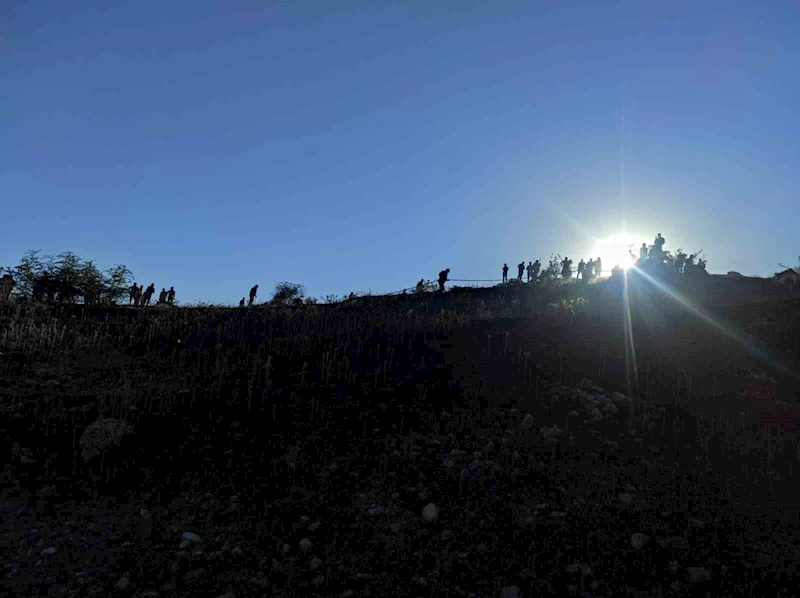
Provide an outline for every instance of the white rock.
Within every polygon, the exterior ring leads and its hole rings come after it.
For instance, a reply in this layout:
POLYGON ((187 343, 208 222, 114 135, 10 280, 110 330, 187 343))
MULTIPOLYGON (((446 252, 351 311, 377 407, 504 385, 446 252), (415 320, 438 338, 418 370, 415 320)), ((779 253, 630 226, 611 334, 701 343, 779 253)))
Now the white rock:
POLYGON ((443 464, 444 467, 449 469, 455 466, 455 464, 452 460, 448 459, 444 459, 443 464))
POLYGON ((702 567, 687 567, 687 573, 690 583, 699 583, 711 580, 712 576, 710 572, 706 568, 702 567))
POLYGON ((520 598, 520 589, 517 585, 513 585, 502 588, 500 596, 502 598, 520 598))
POLYGON ((300 522, 303 524, 307 524, 309 521, 309 517, 304 515, 300 517, 300 522))
POLYGON ((522 426, 523 430, 529 430, 533 427, 534 421, 533 415, 529 414, 523 419, 522 426))
POLYGON ((303 538, 299 543, 299 545, 300 549, 304 552, 308 551, 312 545, 311 539, 307 538, 303 538))
POLYGON ((495 447, 495 443, 492 441, 490 441, 490 442, 486 444, 483 450, 485 451, 483 452, 488 452, 492 451, 495 447))
POLYGON ((56 547, 51 546, 41 551, 41 553, 40 553, 42 556, 55 554, 57 551, 56 547))
POLYGON ((288 554, 289 553, 291 549, 290 545, 285 543, 286 544, 283 544, 282 550, 284 554, 288 554))
POLYGON ((310 564, 310 568, 311 570, 315 570, 319 568, 322 564, 322 562, 317 556, 313 557, 310 564))
POLYGON ((316 521, 309 526, 309 530, 313 532, 317 530, 322 525, 320 521, 316 521))
POLYGON ((449 540, 453 535, 453 531, 448 529, 449 530, 444 530, 441 535, 441 539, 444 540, 449 540))
POLYGON ((423 510, 422 516, 425 521, 430 522, 436 521, 439 517, 440 511, 438 506, 433 503, 429 503, 423 510))
POLYGON ((635 533, 631 535, 630 542, 635 549, 639 550, 647 543, 649 539, 647 535, 640 533, 635 533))
POLYGON ((591 416, 593 421, 601 421, 603 418, 602 412, 597 408, 593 408, 591 412, 591 416))
POLYGON ((318 576, 317 576, 311 580, 311 584, 315 586, 320 586, 324 584, 325 580, 324 576, 320 575, 318 576))
POLYGON ((198 535, 191 532, 184 532, 182 536, 183 541, 195 543, 199 543, 203 541, 201 539, 198 535))
POLYGON ((122 577, 117 583, 115 587, 116 587, 117 590, 122 591, 126 591, 130 586, 130 582, 128 578, 126 577, 122 577))
POLYGON ((632 500, 632 496, 630 494, 624 493, 620 493, 618 497, 621 503, 626 505, 630 504, 632 500))

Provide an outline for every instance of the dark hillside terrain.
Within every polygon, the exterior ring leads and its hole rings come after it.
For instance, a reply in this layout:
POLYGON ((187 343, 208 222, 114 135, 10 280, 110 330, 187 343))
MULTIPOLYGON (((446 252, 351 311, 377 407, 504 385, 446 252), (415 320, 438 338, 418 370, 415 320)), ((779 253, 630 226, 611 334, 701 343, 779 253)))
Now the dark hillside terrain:
POLYGON ((1 582, 13 595, 120 596, 515 596, 569 596, 788 596, 796 594, 799 513, 794 499, 800 456, 796 427, 800 419, 800 296, 767 281, 717 279, 652 281, 632 274, 626 287, 618 280, 544 287, 512 284, 485 289, 453 289, 444 294, 364 298, 339 304, 283 308, 85 308, 24 304, 0 305, 0 424, 3 470, 0 547, 5 563, 1 582), (115 431, 89 439, 103 417, 120 421, 115 431))

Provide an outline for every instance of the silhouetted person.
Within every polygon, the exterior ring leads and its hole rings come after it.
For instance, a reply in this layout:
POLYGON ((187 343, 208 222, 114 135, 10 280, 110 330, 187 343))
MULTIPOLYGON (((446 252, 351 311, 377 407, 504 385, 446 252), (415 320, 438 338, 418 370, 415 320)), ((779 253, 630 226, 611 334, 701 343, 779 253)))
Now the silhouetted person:
POLYGON ((593 279, 594 265, 592 259, 588 259, 590 260, 585 264, 584 270, 583 277, 585 281, 589 281, 593 279))
POLYGON ((448 268, 439 273, 438 283, 440 292, 444 292, 445 283, 447 282, 450 269, 448 268))
POLYGON ((143 301, 145 306, 148 306, 155 291, 154 283, 151 283, 147 288, 144 293, 143 301))
POLYGON ((163 304, 166 303, 167 293, 166 289, 162 287, 162 290, 159 295, 158 302, 159 304, 163 304))
POLYGON ((533 266, 532 262, 529 261, 527 268, 527 282, 529 282, 532 280, 533 272, 533 266))
POLYGON ((580 278, 584 278, 585 269, 586 265, 585 260, 581 259, 578 264, 577 269, 577 277, 580 278))
POLYGON ((602 264, 601 259, 599 256, 594 262, 594 269, 595 275, 597 278, 601 278, 602 274, 602 264))
POLYGON ((572 274, 571 268, 572 262, 567 256, 561 261, 562 271, 561 269, 562 278, 566 280, 570 278, 572 274))
POLYGON ((167 293, 167 300, 170 306, 174 304, 174 299, 176 294, 174 289, 175 288, 171 286, 171 287, 167 293))
POLYGON ((251 288, 249 295, 249 301, 248 306, 252 306, 257 294, 258 286, 260 285, 256 284, 255 286, 251 288))
POLYGON ((640 248, 639 253, 639 258, 643 263, 648 257, 648 249, 646 243, 643 242, 640 248))
POLYGON ((675 268, 678 273, 683 273, 685 264, 687 259, 687 255, 683 252, 680 249, 676 255, 674 265, 675 263, 675 268))
POLYGON ((240 302, 239 305, 241 307, 245 307, 245 298, 243 297, 240 302))
POLYGON ((509 268, 505 262, 502 271, 502 279, 503 283, 504 283, 508 281, 508 272, 509 268))
POLYGON ((418 293, 423 293, 424 291, 424 279, 420 279, 420 280, 417 284, 415 290, 418 293))
POLYGON ((141 306, 143 302, 144 290, 144 285, 140 285, 137 290, 136 294, 135 303, 136 306, 141 306))
POLYGON ((524 261, 519 264, 518 265, 518 281, 520 281, 521 282, 523 277, 525 265, 524 261))
POLYGON ((661 233, 658 233, 654 241, 654 245, 656 246, 659 253, 663 252, 663 247, 665 243, 665 239, 662 237, 661 233))
POLYGON ((540 267, 541 265, 539 260, 537 259, 533 264, 533 278, 535 281, 538 277, 540 271, 540 267))
POLYGON ((133 304, 136 300, 138 294, 139 288, 138 286, 135 282, 129 289, 129 305, 133 304))

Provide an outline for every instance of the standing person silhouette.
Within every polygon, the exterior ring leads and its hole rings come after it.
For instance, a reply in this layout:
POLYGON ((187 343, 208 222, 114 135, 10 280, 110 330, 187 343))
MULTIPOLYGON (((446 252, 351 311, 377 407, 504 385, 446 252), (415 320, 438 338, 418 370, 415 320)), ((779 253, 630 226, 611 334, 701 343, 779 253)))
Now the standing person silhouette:
POLYGON ((531 282, 533 275, 533 266, 532 262, 529 261, 527 268, 527 282, 531 282))
POLYGON ((522 280, 525 266, 524 261, 519 264, 518 265, 518 276, 517 280, 521 282, 522 280))
POLYGON ((249 295, 249 301, 248 306, 252 306, 257 294, 258 286, 260 285, 256 284, 255 286, 251 288, 249 295))
POLYGON ((444 292, 444 288, 447 281, 450 269, 448 268, 439 273, 438 283, 440 292, 444 292))
POLYGON ((602 264, 601 259, 599 256, 594 262, 594 267, 595 275, 598 279, 601 278, 602 274, 602 264))
POLYGON ((176 294, 173 286, 172 288, 172 285, 167 293, 167 300, 170 306, 174 304, 174 299, 176 294))
POLYGON ((505 284, 508 280, 508 272, 509 268, 505 262, 502 271, 502 280, 505 284))

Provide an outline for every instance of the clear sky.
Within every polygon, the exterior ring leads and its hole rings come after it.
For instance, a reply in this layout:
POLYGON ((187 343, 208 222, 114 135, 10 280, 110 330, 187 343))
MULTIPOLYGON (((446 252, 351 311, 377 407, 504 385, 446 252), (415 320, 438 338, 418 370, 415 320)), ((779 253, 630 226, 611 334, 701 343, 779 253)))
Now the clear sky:
POLYGON ((70 250, 104 268, 120 262, 132 268, 138 282, 176 288, 179 301, 237 302, 257 282, 264 300, 278 281, 302 282, 310 295, 402 290, 448 266, 454 279, 500 278, 500 268, 560 253, 577 261, 595 248, 596 240, 627 230, 649 242, 661 231, 668 249, 705 250, 710 271, 768 275, 797 259, 800 167, 800 5, 796 2, 590 2, 348 1, 188 0, 117 2, 5 1, 0 3, 0 265, 14 266, 27 248, 54 254, 70 250))

